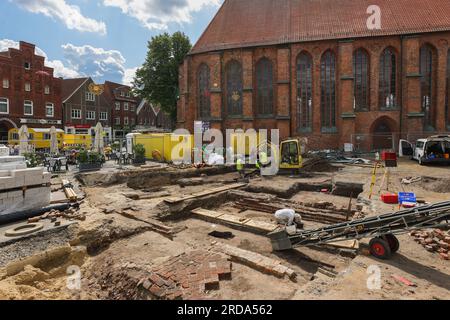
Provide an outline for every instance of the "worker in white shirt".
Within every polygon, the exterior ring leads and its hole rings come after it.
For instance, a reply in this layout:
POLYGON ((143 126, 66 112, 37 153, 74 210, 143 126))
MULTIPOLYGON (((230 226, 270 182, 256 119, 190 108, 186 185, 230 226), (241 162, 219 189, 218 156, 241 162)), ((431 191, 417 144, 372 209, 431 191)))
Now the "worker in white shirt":
POLYGON ((276 211, 275 216, 276 219, 278 223, 284 225, 288 227, 294 225, 294 223, 302 224, 301 217, 301 216, 294 211, 296 210, 288 209, 283 209, 281 210, 276 211))

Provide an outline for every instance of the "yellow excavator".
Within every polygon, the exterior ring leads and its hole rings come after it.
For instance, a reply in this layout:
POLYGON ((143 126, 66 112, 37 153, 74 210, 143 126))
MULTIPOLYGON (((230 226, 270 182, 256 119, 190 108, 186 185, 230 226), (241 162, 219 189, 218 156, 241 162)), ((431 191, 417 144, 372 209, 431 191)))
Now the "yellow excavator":
POLYGON ((289 170, 290 172, 294 171, 298 173, 303 166, 302 145, 300 139, 290 138, 281 142, 279 148, 271 143, 267 141, 260 143, 258 147, 259 152, 258 157, 259 160, 262 165, 268 165, 272 155, 278 160, 279 166, 280 171, 289 170), (264 154, 263 150, 267 150, 268 154, 264 154))

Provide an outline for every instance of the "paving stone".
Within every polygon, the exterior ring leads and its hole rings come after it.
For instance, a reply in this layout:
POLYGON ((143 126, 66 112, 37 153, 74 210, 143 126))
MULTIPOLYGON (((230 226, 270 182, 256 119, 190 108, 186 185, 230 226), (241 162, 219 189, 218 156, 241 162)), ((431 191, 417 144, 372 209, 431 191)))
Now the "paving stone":
POLYGON ((152 268, 153 272, 146 283, 144 280, 144 285, 148 287, 150 282, 152 285, 149 290, 155 296, 161 299, 175 300, 178 299, 191 299, 194 297, 204 297, 206 290, 214 290, 218 289, 220 285, 220 281, 231 274, 231 262, 224 256, 215 252, 197 250, 189 253, 184 253, 176 257, 172 257, 163 264, 152 268), (189 266, 185 267, 188 260, 189 266))

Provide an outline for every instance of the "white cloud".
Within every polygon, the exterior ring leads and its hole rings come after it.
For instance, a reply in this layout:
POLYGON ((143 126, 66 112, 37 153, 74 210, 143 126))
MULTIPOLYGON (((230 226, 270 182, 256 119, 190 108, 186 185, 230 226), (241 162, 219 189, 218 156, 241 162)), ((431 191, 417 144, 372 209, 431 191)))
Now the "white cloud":
POLYGON ((103 5, 120 8, 123 13, 135 18, 148 29, 166 29, 169 23, 179 23, 179 24, 192 22, 192 13, 197 12, 207 6, 219 6, 223 0, 103 0, 103 5))
POLYGON ((37 14, 42 14, 48 17, 59 20, 65 24, 68 29, 84 32, 92 32, 104 35, 107 33, 105 22, 95 20, 84 16, 81 12, 79 6, 67 4, 65 0, 8 0, 15 3, 20 7, 30 12, 37 14))
POLYGON ((62 46, 64 51, 64 55, 71 68, 78 71, 81 74, 92 77, 98 80, 108 80, 117 82, 121 82, 125 84, 131 84, 135 75, 137 68, 126 68, 125 64, 126 60, 120 52, 116 50, 106 50, 102 48, 96 48, 90 45, 78 46, 69 43, 62 46))
MULTIPOLYGON (((36 46, 35 53, 46 58, 46 66, 53 68, 55 77, 69 78, 86 77, 91 77, 99 82, 106 80, 122 83, 127 85, 131 84, 138 68, 126 68, 126 60, 120 52, 116 50, 106 50, 102 48, 97 48, 88 45, 78 46, 69 43, 62 46, 64 57, 64 62, 60 60, 49 60, 47 54, 41 49, 36 46)), ((0 39, 0 51, 7 51, 9 47, 19 49, 19 42, 7 39, 0 39)))
MULTIPOLYGON (((62 61, 58 60, 49 60, 47 54, 43 50, 36 46, 35 53, 38 55, 45 57, 46 61, 46 65, 54 69, 54 76, 56 77, 71 78, 75 78, 81 76, 76 70, 69 68, 64 65, 62 61)), ((6 51, 11 48, 19 49, 19 42, 13 40, 7 39, 0 39, 0 51, 6 51)))
POLYGON ((67 79, 73 78, 77 78, 81 76, 77 71, 69 68, 65 67, 62 61, 58 60, 52 60, 54 61, 48 60, 47 65, 55 70, 54 72, 56 77, 69 78, 67 79))
POLYGON ((136 68, 132 68, 126 69, 124 75, 122 79, 122 83, 130 86, 134 80, 136 73, 138 69, 136 66, 136 68))

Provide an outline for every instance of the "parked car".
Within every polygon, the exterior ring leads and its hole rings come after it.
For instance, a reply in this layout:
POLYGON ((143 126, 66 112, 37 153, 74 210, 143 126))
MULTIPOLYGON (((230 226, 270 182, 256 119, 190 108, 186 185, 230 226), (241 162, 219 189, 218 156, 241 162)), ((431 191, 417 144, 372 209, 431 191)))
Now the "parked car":
POLYGON ((400 156, 411 156, 411 158, 419 162, 420 165, 435 163, 442 164, 450 164, 450 135, 442 135, 438 136, 432 136, 425 139, 421 139, 417 140, 414 144, 406 140, 400 140, 399 152, 400 156))

